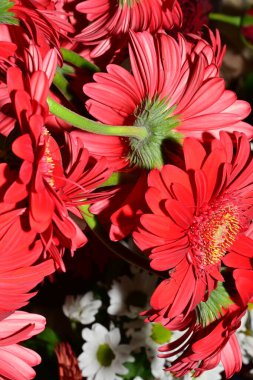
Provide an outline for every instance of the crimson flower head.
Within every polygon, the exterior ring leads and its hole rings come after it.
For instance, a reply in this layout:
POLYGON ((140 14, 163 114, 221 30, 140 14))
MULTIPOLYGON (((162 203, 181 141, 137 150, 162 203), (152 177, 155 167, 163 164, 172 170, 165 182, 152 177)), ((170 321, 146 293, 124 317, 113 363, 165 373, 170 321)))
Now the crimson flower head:
MULTIPOLYGON (((63 10, 58 11, 56 7, 55 1, 51 0, 47 1, 25 0, 14 0, 10 3, 10 12, 14 17, 13 22, 9 23, 7 21, 9 31, 14 43, 15 41, 22 50, 29 40, 39 47, 47 50, 50 48, 55 47, 59 52, 60 46, 60 38, 65 37, 70 33, 74 31, 73 27, 68 23, 67 14, 63 10)), ((5 0, 8 3, 8 0, 5 0)))
POLYGON ((64 146, 63 156, 57 141, 51 135, 46 126, 49 113, 46 101, 49 87, 49 79, 45 71, 39 70, 35 71, 29 76, 23 76, 19 68, 13 67, 8 70, 7 76, 11 102, 15 117, 17 129, 17 136, 12 143, 11 150, 16 159, 14 168, 7 164, 1 174, 0 180, 4 189, 3 200, 5 204, 13 204, 14 209, 22 205, 29 220, 28 225, 32 232, 39 234, 44 248, 44 253, 49 255, 64 269, 61 257, 66 247, 73 252, 79 247, 86 243, 87 238, 69 214, 71 212, 80 216, 78 207, 86 203, 93 203, 97 200, 108 196, 107 192, 93 193, 95 189, 109 177, 112 171, 108 169, 106 159, 102 158, 98 161, 91 159, 88 152, 77 137, 69 136, 64 146), (10 170, 12 175, 7 174, 10 170))
POLYGON ((231 137, 222 131, 219 140, 213 140, 210 152, 199 142, 192 138, 186 138, 183 147, 185 166, 184 170, 172 165, 166 165, 160 170, 154 170, 150 172, 148 180, 149 189, 146 194, 146 201, 151 211, 140 216, 140 227, 133 235, 138 247, 149 254, 152 268, 159 271, 168 271, 169 277, 161 282, 152 296, 151 303, 150 319, 168 323, 181 314, 186 316, 201 302, 205 302, 218 284, 224 281, 221 269, 232 271, 239 295, 243 304, 247 304, 252 293, 252 259, 253 255, 252 242, 250 235, 253 212, 252 192, 253 188, 253 161, 250 157, 250 145, 245 135, 237 133, 231 137), (233 143, 231 138, 235 138, 235 154, 233 143))
POLYGON ((85 14, 90 23, 77 37, 77 40, 81 41, 87 45, 96 45, 91 54, 92 58, 100 56, 107 52, 112 47, 114 51, 123 47, 128 39, 129 30, 138 31, 148 30, 152 33, 162 29, 170 29, 177 25, 181 25, 182 16, 180 7, 177 0, 86 0, 77 5, 77 10, 85 14))
POLYGON ((166 370, 178 377, 184 376, 188 373, 193 371, 195 377, 200 376, 203 372, 215 368, 221 361, 225 370, 226 378, 230 378, 236 372, 240 371, 242 363, 242 357, 239 344, 235 332, 240 326, 242 317, 245 313, 247 307, 241 307, 236 304, 232 304, 227 309, 222 312, 216 320, 206 326, 202 326, 193 316, 187 330, 182 334, 180 338, 160 348, 159 351, 164 352, 159 357, 169 358, 177 354, 176 358, 166 370))
POLYGON ((241 20, 241 30, 240 30, 243 37, 246 41, 252 45, 253 45, 253 9, 251 6, 251 8, 247 10, 247 11, 243 16, 241 20), (249 21, 250 19, 250 23, 249 21))
POLYGON ((43 331, 46 323, 45 318, 39 315, 20 311, 16 311, 12 313, 0 313, 0 375, 1 379, 26 380, 34 379, 36 373, 32 367, 40 364, 41 360, 40 356, 34 351, 19 344, 20 343, 43 331))
MULTIPOLYGON (((128 152, 127 156, 132 163, 147 168, 161 167, 163 160, 161 144, 166 151, 166 139, 179 140, 186 136, 192 136, 202 139, 212 136, 218 137, 221 130, 232 132, 237 130, 243 132, 250 138, 253 134, 253 127, 241 120, 250 113, 250 106, 247 102, 238 100, 233 92, 225 89, 225 81, 219 77, 219 70, 224 52, 221 46, 219 34, 214 35, 210 32, 210 43, 201 38, 193 42, 187 42, 182 35, 178 35, 177 39, 164 34, 158 34, 153 37, 149 32, 137 33, 131 32, 131 44, 129 48, 132 73, 121 67, 113 64, 107 66, 107 73, 98 73, 94 75, 95 83, 84 84, 84 93, 90 97, 86 104, 88 110, 95 118, 104 123, 118 126, 123 125, 142 127, 146 128, 147 137, 141 141, 131 138, 129 146, 124 139, 118 139, 119 143, 127 147, 128 152)), ((101 138, 101 155, 103 147, 101 138)))
POLYGON ((55 351, 57 356, 58 363, 59 369, 59 379, 62 380, 81 380, 83 379, 81 371, 78 365, 78 361, 69 343, 59 343, 56 347, 55 351))
POLYGON ((183 19, 182 30, 185 33, 199 33, 203 25, 208 25, 208 15, 212 9, 211 0, 179 0, 183 15, 183 19))
MULTIPOLYGON (((0 201, 0 248, 1 252, 0 261, 0 285, 1 289, 0 306, 0 313, 6 313, 25 306, 33 295, 37 292, 29 292, 34 288, 43 280, 45 276, 52 274, 55 270, 53 259, 45 260, 40 264, 39 261, 43 252, 43 246, 40 240, 37 239, 36 233, 30 230, 26 222, 27 217, 25 208, 18 208, 13 209, 13 205, 7 205, 0 201)), ((6 170, 6 164, 0 164, 0 179, 6 170)), ((11 175, 10 170, 7 174, 11 175)))

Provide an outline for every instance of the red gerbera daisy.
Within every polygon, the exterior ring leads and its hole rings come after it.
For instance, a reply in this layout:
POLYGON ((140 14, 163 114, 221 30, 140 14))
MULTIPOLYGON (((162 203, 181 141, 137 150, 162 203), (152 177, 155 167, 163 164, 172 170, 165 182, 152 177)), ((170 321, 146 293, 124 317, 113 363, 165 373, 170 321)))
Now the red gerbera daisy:
POLYGON ((57 356, 59 369, 59 380, 82 380, 82 374, 80 368, 79 368, 77 359, 69 343, 61 343, 59 344, 58 344, 55 350, 57 356))
POLYGON ((73 252, 88 240, 71 217, 69 211, 78 214, 78 206, 87 203, 93 203, 97 200, 109 196, 106 192, 93 194, 94 190, 110 176, 111 172, 107 167, 106 159, 90 160, 88 152, 83 146, 78 138, 69 137, 68 142, 65 146, 65 157, 68 166, 64 166, 61 151, 56 141, 50 134, 45 125, 47 120, 48 110, 46 99, 48 92, 48 79, 44 71, 36 71, 30 76, 26 90, 23 85, 25 81, 20 70, 16 67, 8 69, 8 88, 20 130, 19 135, 12 143, 12 153, 21 160, 20 164, 16 163, 16 168, 12 172, 12 176, 3 175, 1 184, 5 186, 3 198, 4 202, 15 205, 22 201, 29 216, 29 226, 34 233, 39 233, 46 251, 64 268, 61 258, 64 248, 68 248, 73 252))
POLYGON ((130 30, 139 31, 148 30, 152 33, 157 31, 163 28, 170 29, 181 24, 181 20, 182 16, 180 7, 177 0, 99 0, 86 0, 77 5, 77 10, 87 15, 87 19, 91 22, 77 37, 77 39, 88 45, 97 45, 91 53, 91 57, 97 57, 105 53, 112 47, 116 50, 123 47, 128 39, 128 34, 130 30))
POLYGON ((32 105, 28 106, 29 101, 26 96, 20 106, 25 108, 29 107, 31 113, 38 113, 42 112, 44 117, 46 117, 48 113, 48 107, 46 103, 46 98, 49 91, 49 87, 53 80, 56 71, 57 63, 57 55, 55 49, 51 49, 42 57, 39 49, 35 45, 30 44, 29 49, 23 49, 22 60, 24 62, 18 62, 26 74, 22 77, 20 69, 11 67, 15 65, 11 63, 5 68, 4 75, 7 79, 8 83, 0 82, 0 133, 7 136, 14 128, 17 116, 12 103, 14 93, 19 90, 25 90, 29 93, 31 93, 30 98, 31 96, 30 102, 32 105), (36 72, 38 73, 32 77, 32 73, 36 72), (43 104, 37 104, 41 101, 43 104))
MULTIPOLYGON (((162 282, 155 291, 151 299, 152 309, 150 313, 156 321, 165 318, 171 320, 182 313, 186 315, 202 301, 206 300, 219 281, 225 281, 220 271, 222 265, 246 272, 234 273, 236 282, 240 273, 245 275, 244 280, 253 275, 252 268, 252 250, 247 248, 252 244, 252 239, 247 236, 253 214, 252 192, 253 188, 253 162, 250 158, 250 147, 245 135, 236 133, 234 137, 236 141, 236 151, 234 155, 232 140, 226 133, 221 133, 221 139, 213 141, 210 153, 205 150, 201 143, 194 139, 187 138, 183 146, 185 165, 185 171, 173 165, 165 165, 160 171, 154 170, 150 172, 148 180, 149 188, 146 194, 146 201, 152 213, 141 215, 139 231, 134 233, 134 239, 137 245, 143 250, 150 250, 151 267, 159 271, 170 271, 170 277, 162 282)), ((243 289, 243 281, 237 286, 243 301, 248 297, 249 290, 243 289)))
MULTIPOLYGON (((30 231, 26 222, 27 218, 25 215, 25 208, 18 208, 13 210, 13 206, 4 204, 1 201, 0 206, 0 261, 0 286, 1 290, 0 301, 0 313, 14 310, 25 306, 30 298, 36 294, 36 292, 28 293, 43 280, 45 276, 49 275, 55 271, 55 266, 53 260, 46 260, 40 264, 39 261, 43 251, 42 243, 36 239, 36 232, 30 231)), ((5 164, 0 164, 0 183, 5 165, 5 164)))
MULTIPOLYGON (((236 95, 231 91, 226 90, 224 80, 219 77, 219 71, 224 51, 221 47, 219 33, 214 37, 210 31, 211 44, 200 38, 193 43, 187 41, 179 34, 178 40, 164 34, 159 34, 154 37, 147 32, 131 34, 130 55, 132 74, 120 66, 114 65, 107 65, 107 73, 98 73, 94 75, 95 83, 89 83, 84 86, 84 92, 91 98, 86 104, 88 110, 96 119, 107 124, 137 126, 145 127, 148 133, 148 137, 141 141, 130 139, 130 146, 128 146, 128 155, 131 161, 145 167, 151 168, 162 166, 161 147, 162 143, 166 146, 165 140, 169 138, 173 139, 185 136, 192 136, 203 139, 207 135, 218 136, 220 130, 231 131, 241 131, 251 138, 253 134, 253 127, 242 121, 250 112, 250 106, 247 102, 237 100, 236 95)), ((126 145, 126 140, 120 139, 121 144, 126 145)), ((101 155, 103 147, 101 138, 101 155)))
POLYGON ((74 32, 74 28, 68 23, 67 15, 65 12, 56 10, 55 2, 51 1, 43 2, 45 3, 32 0, 14 0, 14 5, 10 10, 20 22, 21 26, 8 26, 12 37, 16 41, 22 41, 22 46, 27 38, 33 41, 34 44, 41 47, 41 45, 48 46, 48 48, 52 47, 56 47, 59 52, 60 46, 60 36, 66 37, 68 33, 74 32))
POLYGON ((34 378, 36 374, 32 367, 40 364, 41 360, 40 356, 32 350, 18 344, 18 343, 28 339, 44 330, 45 326, 45 318, 36 314, 31 314, 21 311, 17 311, 10 313, 0 314, 0 379, 23 380, 29 380, 34 378))
POLYGON ((234 332, 239 328, 243 314, 245 314, 246 308, 233 304, 220 315, 218 319, 204 327, 193 320, 187 331, 177 340, 166 345, 159 349, 161 352, 169 352, 159 356, 168 358, 177 354, 177 359, 173 361, 171 366, 166 370, 179 377, 183 376, 191 371, 194 371, 194 377, 200 376, 204 371, 209 370, 217 366, 221 361, 225 370, 226 378, 230 378, 234 373, 240 371, 242 363, 240 347, 234 332))
POLYGON ((211 0, 179 0, 183 15, 183 19, 182 30, 185 33, 199 33, 203 25, 207 25, 209 20, 208 19, 208 15, 212 9, 211 0))

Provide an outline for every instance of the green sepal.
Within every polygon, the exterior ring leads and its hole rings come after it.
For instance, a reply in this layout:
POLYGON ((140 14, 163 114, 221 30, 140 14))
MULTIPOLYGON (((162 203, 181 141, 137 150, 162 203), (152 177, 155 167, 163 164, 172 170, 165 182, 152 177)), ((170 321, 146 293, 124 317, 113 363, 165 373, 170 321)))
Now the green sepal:
POLYGON ((134 3, 138 2, 138 0, 119 0, 119 4, 122 8, 126 6, 130 8, 134 5, 134 3))
POLYGON ((10 12, 10 10, 14 5, 14 3, 9 1, 10 0, 1 0, 0 7, 0 24, 17 25, 20 23, 13 12, 10 12))
POLYGON ((206 302, 200 302, 196 309, 199 323, 204 327, 205 327, 223 315, 225 309, 226 309, 233 303, 222 282, 218 282, 217 288, 213 290, 206 302))
POLYGON ((129 159, 131 163, 145 169, 152 169, 156 168, 160 169, 164 163, 163 154, 163 145, 167 139, 181 143, 183 136, 174 130, 178 126, 179 122, 178 116, 174 116, 173 113, 175 106, 169 108, 169 101, 167 98, 161 99, 157 98, 145 100, 138 108, 135 113, 136 120, 134 124, 134 127, 145 128, 147 132, 147 136, 141 140, 138 140, 134 138, 130 138, 130 145, 131 151, 129 155, 129 159))

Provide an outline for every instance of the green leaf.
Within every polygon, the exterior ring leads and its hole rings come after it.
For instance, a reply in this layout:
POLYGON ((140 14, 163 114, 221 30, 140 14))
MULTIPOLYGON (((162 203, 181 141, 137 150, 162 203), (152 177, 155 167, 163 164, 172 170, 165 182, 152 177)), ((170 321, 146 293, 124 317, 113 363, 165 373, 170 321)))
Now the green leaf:
POLYGON ((37 336, 37 339, 44 341, 44 342, 54 346, 58 344, 60 341, 60 340, 56 333, 51 328, 47 327, 44 331, 37 336))
POLYGON ((148 380, 153 380, 154 378, 152 375, 150 367, 150 363, 148 360, 144 348, 141 352, 135 355, 135 361, 131 363, 125 363, 124 366, 128 369, 128 373, 121 377, 125 380, 132 380, 136 377, 139 376, 143 379, 148 380))
POLYGON ((0 24, 18 25, 19 23, 19 22, 14 13, 9 11, 13 7, 14 3, 9 1, 10 0, 1 0, 0 7, 0 24))
POLYGON ((35 368, 36 372, 36 379, 43 379, 58 380, 58 365, 56 356, 55 351, 55 347, 60 341, 57 335, 51 328, 47 327, 43 332, 36 336, 22 343, 22 345, 35 351, 41 356, 42 360, 41 364, 35 368))
POLYGON ((206 302, 201 302, 197 307, 198 320, 200 324, 205 327, 223 315, 223 310, 229 307, 233 303, 222 282, 218 282, 217 288, 213 290, 206 302))
POLYGON ((35 337, 31 339, 30 339, 24 344, 29 348, 37 350, 38 348, 43 347, 43 349, 49 357, 54 355, 54 351, 56 346, 60 341, 59 337, 57 335, 51 328, 47 327, 44 331, 35 337))

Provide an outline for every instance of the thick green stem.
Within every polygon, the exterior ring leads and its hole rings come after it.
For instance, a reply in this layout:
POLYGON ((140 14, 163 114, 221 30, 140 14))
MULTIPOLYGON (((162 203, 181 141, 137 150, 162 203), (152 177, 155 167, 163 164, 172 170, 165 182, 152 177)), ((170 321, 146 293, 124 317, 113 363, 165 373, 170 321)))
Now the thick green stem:
POLYGON ((234 16, 222 14, 216 13, 210 13, 209 16, 210 19, 213 20, 218 21, 229 24, 233 25, 237 27, 240 27, 241 23, 241 17, 239 16, 234 16))
POLYGON ((62 74, 61 72, 57 70, 54 77, 53 82, 53 83, 56 87, 67 100, 72 100, 73 96, 69 90, 69 84, 67 80, 62 74))
POLYGON ((69 63, 75 66, 76 67, 93 72, 99 72, 100 70, 100 68, 94 64, 90 62, 76 53, 70 50, 63 48, 61 48, 61 51, 63 58, 64 61, 69 63))
POLYGON ((50 112, 61 119, 65 121, 71 125, 83 130, 93 133, 103 135, 113 136, 132 137, 137 139, 142 140, 147 137, 147 131, 145 127, 121 126, 115 126, 107 125, 93 121, 78 114, 61 105, 53 100, 52 98, 48 97, 47 101, 50 108, 50 112))
POLYGON ((241 22, 241 26, 246 27, 252 27, 253 25, 253 16, 249 14, 246 14, 242 17, 241 22))
POLYGON ((114 172, 100 187, 116 186, 122 183, 122 177, 127 177, 127 174, 125 173, 114 172))
POLYGON ((142 256, 132 251, 122 244, 117 242, 113 242, 109 240, 106 231, 102 227, 97 220, 96 216, 95 216, 89 212, 89 205, 84 205, 79 208, 85 221, 89 227, 104 245, 113 253, 129 263, 135 265, 144 269, 148 271, 152 272, 161 277, 163 277, 164 273, 157 272, 153 270, 150 266, 150 261, 146 256, 142 256))
POLYGON ((72 66, 67 64, 63 64, 62 67, 58 67, 57 70, 58 71, 63 75, 70 75, 75 74, 75 68, 72 66))

